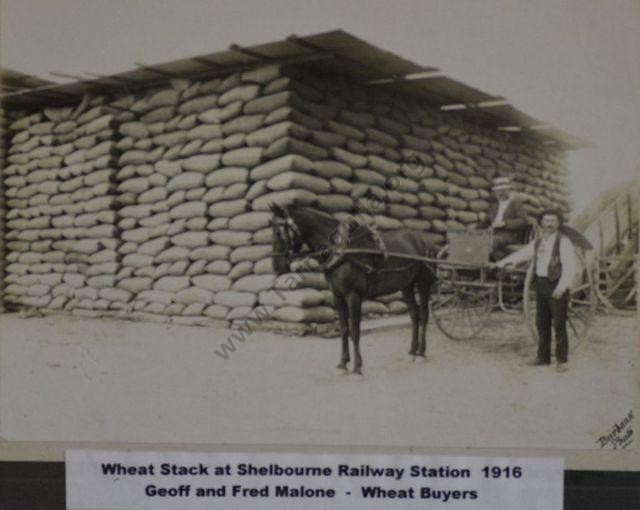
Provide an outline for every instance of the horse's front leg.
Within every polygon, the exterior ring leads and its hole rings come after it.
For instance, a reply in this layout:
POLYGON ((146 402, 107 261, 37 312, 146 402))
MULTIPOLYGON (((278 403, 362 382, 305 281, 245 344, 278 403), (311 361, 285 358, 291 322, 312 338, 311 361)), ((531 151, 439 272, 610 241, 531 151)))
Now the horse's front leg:
POLYGON ((347 365, 350 361, 348 340, 349 338, 349 329, 348 316, 349 318, 347 303, 343 295, 334 294, 334 304, 338 313, 342 345, 342 352, 341 359, 337 367, 337 368, 346 372, 347 370, 347 365))
POLYGON ((417 355, 424 358, 426 356, 427 348, 427 325, 429 322, 429 300, 431 289, 418 285, 418 291, 420 294, 419 316, 420 332, 420 338, 418 344, 418 350, 417 355))
POLYGON ((408 308, 409 313, 412 323, 412 335, 411 344, 409 352, 409 356, 415 356, 418 350, 419 330, 419 319, 418 304, 416 303, 413 284, 407 288, 402 290, 403 296, 408 308))
POLYGON ((347 298, 349 326, 350 334, 354 349, 354 357, 353 374, 362 374, 362 360, 359 346, 360 334, 361 312, 362 298, 354 292, 351 292, 347 298))

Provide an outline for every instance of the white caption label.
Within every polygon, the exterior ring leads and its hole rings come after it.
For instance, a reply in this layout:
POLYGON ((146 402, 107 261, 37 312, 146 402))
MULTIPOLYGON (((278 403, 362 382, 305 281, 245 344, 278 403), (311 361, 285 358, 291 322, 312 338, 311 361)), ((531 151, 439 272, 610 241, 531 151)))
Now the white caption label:
POLYGON ((68 510, 217 509, 249 509, 268 508, 291 509, 367 509, 376 508, 480 510, 563 510, 563 459, 454 457, 449 456, 213 453, 88 451, 75 450, 66 453, 67 506, 68 510))

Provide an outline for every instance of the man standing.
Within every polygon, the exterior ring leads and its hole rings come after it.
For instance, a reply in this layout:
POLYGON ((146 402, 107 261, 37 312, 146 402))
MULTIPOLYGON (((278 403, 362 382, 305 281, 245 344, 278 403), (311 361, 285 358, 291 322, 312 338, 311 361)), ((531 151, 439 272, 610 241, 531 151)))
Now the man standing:
POLYGON ((569 296, 569 289, 575 276, 577 263, 573 245, 569 237, 561 231, 562 214, 555 210, 545 210, 541 216, 540 223, 542 235, 520 250, 496 263, 497 268, 513 265, 533 259, 535 280, 536 300, 536 323, 539 340, 537 356, 533 365, 549 365, 551 361, 552 326, 555 333, 557 370, 561 372, 567 371, 568 353, 568 342, 566 325, 569 296))
POLYGON ((529 224, 526 212, 521 201, 513 197, 511 193, 512 187, 508 177, 498 177, 493 180, 492 190, 497 200, 490 204, 486 218, 479 226, 483 228, 491 227, 493 231, 492 255, 494 260, 498 260, 507 254, 507 244, 522 244, 525 240, 525 235, 529 224))

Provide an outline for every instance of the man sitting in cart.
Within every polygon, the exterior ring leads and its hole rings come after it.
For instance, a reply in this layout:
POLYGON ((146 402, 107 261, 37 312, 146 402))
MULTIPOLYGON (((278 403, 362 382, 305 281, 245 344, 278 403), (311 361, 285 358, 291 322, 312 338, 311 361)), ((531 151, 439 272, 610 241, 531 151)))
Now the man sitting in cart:
POLYGON ((492 260, 499 260, 509 253, 508 245, 521 244, 526 243, 526 237, 529 227, 529 223, 523 203, 512 195, 512 187, 509 177, 502 177, 494 178, 492 189, 496 199, 491 202, 485 220, 479 224, 479 228, 493 228, 492 260))

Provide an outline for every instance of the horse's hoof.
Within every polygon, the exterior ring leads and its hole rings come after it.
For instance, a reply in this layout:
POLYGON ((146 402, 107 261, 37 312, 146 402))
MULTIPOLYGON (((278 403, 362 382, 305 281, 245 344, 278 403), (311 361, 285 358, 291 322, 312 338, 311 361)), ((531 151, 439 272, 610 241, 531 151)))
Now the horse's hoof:
POLYGON ((347 371, 347 364, 345 363, 339 363, 336 368, 339 370, 343 371, 347 371))
POLYGON ((362 376, 362 373, 361 369, 355 367, 351 373, 352 375, 361 376, 362 376))
POLYGON ((416 361, 417 362, 422 363, 426 363, 427 361, 427 359, 425 355, 423 354, 418 354, 415 359, 416 361))
POLYGON ((406 357, 406 361, 410 363, 413 363, 415 361, 416 357, 414 354, 408 354, 406 357))

